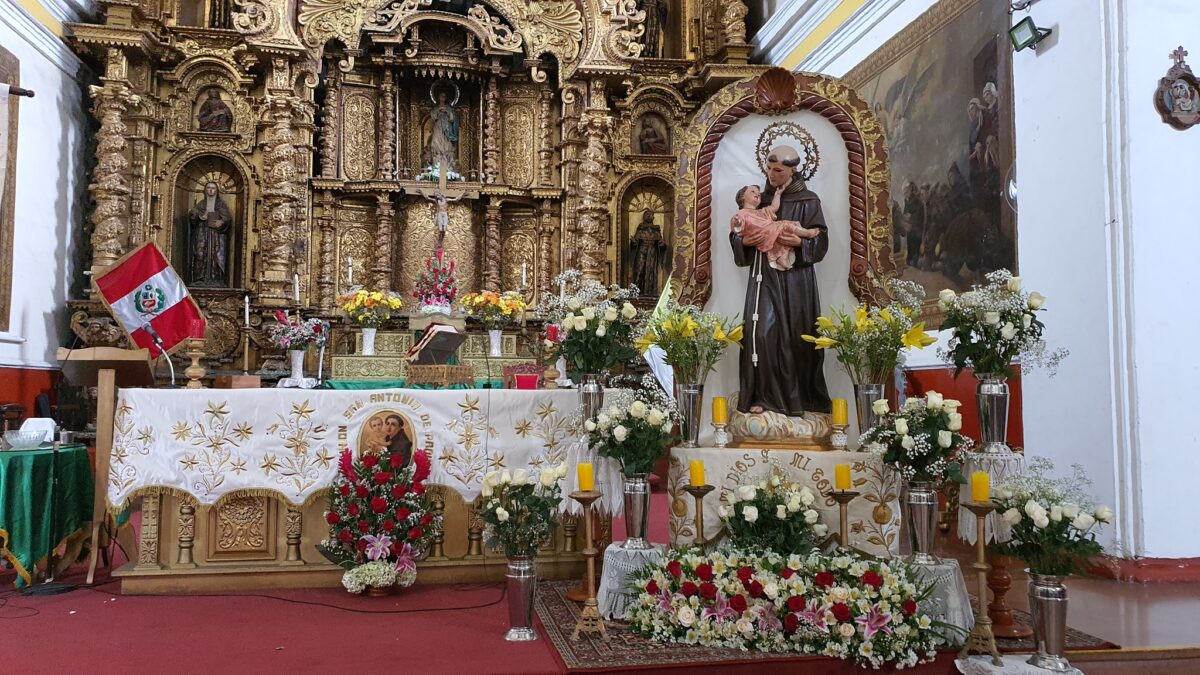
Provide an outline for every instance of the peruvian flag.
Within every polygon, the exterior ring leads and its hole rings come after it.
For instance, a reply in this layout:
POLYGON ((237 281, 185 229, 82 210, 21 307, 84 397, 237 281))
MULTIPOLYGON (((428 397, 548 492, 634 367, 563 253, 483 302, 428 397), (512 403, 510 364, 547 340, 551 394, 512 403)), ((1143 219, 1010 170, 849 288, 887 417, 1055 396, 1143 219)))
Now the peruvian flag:
POLYGON ((136 345, 150 350, 151 355, 157 355, 160 349, 151 334, 157 334, 162 341, 161 350, 169 353, 189 337, 204 337, 205 321, 183 282, 153 242, 147 242, 125 256, 107 271, 95 278, 95 283, 105 303, 136 345))

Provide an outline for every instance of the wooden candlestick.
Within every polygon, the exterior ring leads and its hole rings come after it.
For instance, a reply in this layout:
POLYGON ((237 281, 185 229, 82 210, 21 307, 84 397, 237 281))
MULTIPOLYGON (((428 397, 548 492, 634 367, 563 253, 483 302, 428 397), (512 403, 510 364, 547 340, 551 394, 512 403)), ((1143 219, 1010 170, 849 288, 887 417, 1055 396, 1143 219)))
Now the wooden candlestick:
POLYGON ((977 532, 977 557, 971 568, 977 572, 978 586, 978 608, 975 614, 975 622, 959 654, 959 658, 966 658, 971 651, 983 654, 991 654, 993 664, 1000 667, 1003 663, 998 651, 992 627, 992 621, 985 611, 987 599, 987 573, 990 567, 986 561, 984 530, 984 522, 987 515, 996 509, 996 503, 991 501, 981 502, 969 501, 962 504, 975 515, 977 532))
POLYGON ((603 620, 600 615, 596 598, 595 575, 595 561, 598 551, 594 545, 593 530, 593 525, 591 517, 591 507, 594 502, 601 497, 602 493, 593 490, 586 492, 573 492, 570 496, 582 505, 585 519, 585 542, 586 546, 583 553, 587 561, 587 588, 588 596, 572 636, 574 640, 578 640, 581 633, 599 633, 606 641, 608 637, 603 620))
POLYGON ((993 624, 993 632, 996 637, 1015 639, 1027 638, 1033 636, 1033 631, 1031 627, 1014 623, 1013 610, 1006 602, 1006 596, 1012 585, 1012 577, 1009 571, 1010 558, 1004 555, 996 554, 990 554, 987 559, 991 569, 987 576, 988 587, 992 592, 992 600, 988 606, 988 615, 993 624))
POLYGON ((835 490, 826 494, 831 497, 839 504, 839 546, 843 549, 849 549, 848 505, 861 494, 860 492, 845 490, 835 490))
POLYGON ((186 385, 186 389, 197 389, 204 388, 202 379, 206 374, 206 369, 201 365, 200 360, 205 354, 204 348, 205 342, 203 338, 194 338, 187 338, 186 345, 187 349, 185 353, 191 360, 190 365, 184 370, 184 374, 188 377, 188 381, 186 385))
POLYGON ((695 503, 695 521, 696 531, 694 539, 694 544, 703 546, 708 542, 704 536, 703 501, 704 497, 716 487, 706 484, 700 486, 688 485, 683 489, 693 496, 695 503))

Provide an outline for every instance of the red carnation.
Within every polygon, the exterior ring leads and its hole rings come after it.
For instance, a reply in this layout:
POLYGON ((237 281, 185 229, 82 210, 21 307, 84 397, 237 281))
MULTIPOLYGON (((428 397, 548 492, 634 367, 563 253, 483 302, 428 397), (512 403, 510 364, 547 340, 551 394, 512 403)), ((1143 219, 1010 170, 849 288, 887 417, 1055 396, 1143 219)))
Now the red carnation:
POLYGON ((376 497, 371 500, 371 509, 376 513, 382 513, 388 509, 388 504, 386 499, 382 497, 376 497))
POLYGON ((353 457, 349 449, 344 449, 339 458, 339 467, 342 474, 351 481, 357 481, 357 475, 353 467, 353 457))
POLYGON ((341 519, 339 515, 333 512, 328 512, 326 516, 327 523, 331 525, 335 525, 339 523, 341 519))
POLYGON ((790 579, 794 575, 794 571, 790 568, 786 567, 781 570, 780 574, 781 578, 785 580, 790 579))
POLYGON ((707 582, 713 580, 713 572, 711 564, 704 563, 696 567, 695 572, 698 578, 702 581, 707 582))
POLYGON ((344 483, 339 486, 339 493, 343 496, 349 496, 351 491, 350 485, 345 483, 344 483))
POLYGON ((672 576, 677 578, 681 576, 682 572, 682 567, 680 562, 676 560, 673 560, 668 563, 667 568, 668 573, 672 576))
POLYGON ((835 576, 830 572, 824 571, 817 574, 814 579, 815 585, 820 588, 827 588, 834 585, 835 581, 835 576))
POLYGON ((358 516, 360 512, 360 509, 357 503, 351 503, 348 507, 348 511, 351 516, 358 516))
POLYGON ((761 583, 756 580, 750 582, 749 592, 752 597, 761 597, 764 593, 764 589, 761 583))
POLYGON ((424 451, 417 451, 413 453, 413 461, 416 466, 414 474, 413 481, 418 484, 426 480, 430 474, 430 459, 424 451))
POLYGON ((358 520, 358 528, 361 533, 367 533, 370 529, 368 521, 364 520, 358 520))
POLYGON ((685 597, 690 597, 694 595, 698 592, 698 587, 693 581, 686 581, 681 584, 680 591, 685 597))
POLYGON ((851 615, 850 608, 844 603, 838 603, 832 604, 830 610, 839 622, 843 622, 848 621, 851 615))
POLYGON ((869 570, 862 575, 861 580, 864 584, 872 587, 877 590, 883 585, 883 579, 878 573, 869 570))
POLYGON ((918 606, 917 602, 914 599, 910 598, 905 600, 901 608, 905 616, 912 616, 917 612, 918 606))
POLYGON ((746 611, 748 607, 747 599, 744 595, 739 594, 732 597, 729 602, 731 608, 740 613, 746 611))
POLYGON ((407 507, 401 506, 395 512, 397 520, 402 521, 406 520, 410 516, 411 512, 407 507))
POLYGON ((363 456, 361 461, 366 467, 371 468, 375 467, 378 462, 378 457, 371 454, 363 456))
POLYGON ((412 488, 413 493, 419 496, 425 494, 425 486, 421 483, 415 483, 412 488))
POLYGON ((345 543, 349 543, 353 540, 353 536, 349 529, 342 529, 337 536, 339 540, 345 543))
POLYGON ((747 582, 753 577, 753 572, 750 568, 746 567, 741 567, 737 572, 737 577, 743 582, 747 582))
POLYGON ((358 498, 366 498, 369 493, 368 488, 362 485, 358 485, 355 489, 356 494, 358 498))
POLYGON ((715 599, 717 592, 717 587, 713 584, 708 582, 700 583, 699 592, 702 597, 708 600, 712 600, 715 599))
POLYGON ((784 617, 784 627, 786 632, 790 633, 794 633, 799 626, 799 619, 796 614, 790 613, 784 617))
POLYGON ((655 595, 659 593, 659 588, 655 580, 651 579, 646 586, 645 590, 647 594, 655 595))
POLYGON ((407 486, 403 484, 396 484, 392 489, 392 496, 396 499, 401 499, 406 495, 407 491, 407 486))
POLYGON ((420 525, 425 526, 429 525, 433 519, 433 514, 427 513, 421 517, 420 521, 420 525))
POLYGON ((385 532, 389 532, 389 533, 393 531, 395 527, 395 522, 391 519, 387 519, 382 523, 382 528, 385 532))
POLYGON ((395 469, 399 468, 403 465, 404 459, 401 455, 397 454, 391 454, 389 458, 389 463, 390 467, 395 469))
POLYGON ((790 611, 795 612, 800 612, 805 608, 806 602, 804 598, 800 596, 792 595, 787 600, 787 606, 790 611))
POLYGON ((359 539, 356 544, 356 547, 359 552, 365 552, 368 545, 365 539, 359 539))
POLYGON ((421 527, 418 526, 411 529, 408 533, 408 538, 414 540, 420 539, 424 533, 421 527))
POLYGON ((389 472, 376 472, 374 475, 375 484, 380 485, 384 485, 388 483, 392 478, 393 474, 389 472))

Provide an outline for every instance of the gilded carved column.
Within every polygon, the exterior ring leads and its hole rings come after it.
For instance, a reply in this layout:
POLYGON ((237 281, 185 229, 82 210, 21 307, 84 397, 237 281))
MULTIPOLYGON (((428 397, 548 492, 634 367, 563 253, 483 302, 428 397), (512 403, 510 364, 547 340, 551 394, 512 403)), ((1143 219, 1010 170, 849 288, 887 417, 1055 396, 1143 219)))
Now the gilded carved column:
POLYGON ((320 198, 321 215, 318 220, 318 224, 321 234, 321 243, 317 284, 318 286, 320 306, 324 309, 332 309, 340 286, 340 281, 337 277, 336 244, 335 209, 333 197, 331 191, 322 191, 320 198))
POLYGON ((576 82, 569 82, 562 92, 561 184, 566 190, 565 200, 561 209, 562 233, 560 257, 560 270, 578 266, 579 259, 577 245, 579 235, 578 226, 578 211, 581 201, 578 186, 580 156, 586 142, 583 137, 580 122, 587 95, 586 86, 576 82))
POLYGON ((543 87, 539 92, 539 140, 538 163, 538 184, 543 187, 553 187, 553 178, 552 174, 554 147, 552 132, 551 116, 552 112, 551 105, 553 93, 549 87, 543 87))
POLYGON ((159 523, 161 500, 161 494, 150 494, 142 496, 141 503, 141 525, 139 541, 137 569, 160 569, 159 556, 159 523))
POLYGON ((586 142, 579 165, 577 190, 579 195, 578 232, 578 266, 586 278, 605 280, 609 212, 607 204, 608 182, 608 153, 605 140, 613 120, 604 114, 588 113, 581 122, 586 142))
POLYGON ((501 216, 500 201, 493 199, 488 203, 485 214, 484 247, 484 288, 500 291, 501 279, 500 269, 501 247, 501 238, 500 234, 501 222, 501 216))
POLYGON ((284 565, 304 565, 300 550, 300 546, 302 534, 303 516, 300 510, 288 504, 285 516, 286 549, 284 565))
POLYGON ((538 235, 538 263, 537 290, 539 295, 554 292, 551 288, 552 272, 552 255, 553 235, 556 229, 552 219, 553 209, 551 200, 544 200, 539 212, 538 235))
POLYGON ((193 556, 193 552, 195 533, 195 505, 189 500, 185 500, 181 502, 179 510, 179 522, 177 567, 196 567, 193 556))
POLYGON ((389 66, 385 67, 380 90, 378 122, 379 136, 377 167, 377 176, 383 180, 390 180, 396 178, 396 166, 395 161, 397 141, 397 130, 395 122, 395 89, 393 69, 389 66))
POLYGON ((490 184, 496 183, 500 173, 499 106, 499 96, 495 76, 488 79, 487 91, 484 99, 483 132, 483 152, 484 182, 490 184))
POLYGON ((377 289, 386 290, 391 288, 392 264, 392 258, 394 251, 394 227, 395 211, 390 199, 386 194, 379 197, 376 213, 376 246, 372 269, 372 278, 377 289))
POLYGON ((101 124, 97 132, 96 165, 93 172, 94 182, 88 186, 96 207, 90 217, 93 228, 91 242, 93 257, 91 270, 95 273, 112 265, 124 254, 129 237, 129 196, 131 192, 126 176, 130 165, 125 153, 127 149, 125 115, 129 107, 138 103, 139 99, 124 81, 110 79, 109 75, 123 76, 125 56, 119 49, 109 49, 108 70, 101 86, 93 86, 89 89, 94 99, 93 113, 101 124))
POLYGON ((299 198, 296 138, 293 123, 295 97, 270 93, 267 97, 268 118, 271 126, 266 131, 267 140, 264 148, 263 223, 260 227, 259 250, 262 263, 259 294, 262 304, 278 306, 289 304, 293 299, 294 243, 298 216, 297 203, 299 198))
POLYGON ((323 117, 322 128, 320 165, 323 178, 338 178, 338 157, 339 147, 341 75, 333 60, 330 60, 327 69, 328 75, 326 85, 325 105, 322 110, 323 117))

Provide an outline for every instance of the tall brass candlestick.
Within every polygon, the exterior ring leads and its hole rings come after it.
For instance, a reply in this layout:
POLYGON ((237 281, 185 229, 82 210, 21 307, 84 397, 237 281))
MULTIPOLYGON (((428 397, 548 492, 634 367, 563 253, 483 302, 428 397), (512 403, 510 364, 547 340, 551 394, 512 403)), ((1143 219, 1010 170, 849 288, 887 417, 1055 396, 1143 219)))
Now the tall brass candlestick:
POLYGON ((706 484, 701 486, 688 485, 683 489, 693 496, 695 503, 695 519, 696 533, 694 539, 695 544, 701 546, 705 545, 707 541, 704 536, 703 501, 704 497, 716 488, 711 485, 706 484))
POLYGON ((249 359, 249 353, 250 331, 249 325, 242 328, 243 336, 243 375, 248 377, 249 359))
POLYGON ((992 622, 987 613, 987 573, 990 567, 986 561, 984 529, 985 519, 988 514, 996 509, 996 502, 988 501, 981 502, 969 501, 962 504, 976 516, 977 542, 977 560, 971 567, 977 572, 978 584, 978 608, 975 614, 975 622, 959 654, 959 658, 965 658, 972 651, 984 654, 991 654, 993 664, 1000 667, 1003 663, 999 655, 994 635, 992 631, 992 622))
POLYGON ((839 547, 843 549, 849 549, 849 544, 848 505, 861 494, 860 492, 845 490, 835 490, 826 494, 832 498, 839 504, 839 547))
POLYGON ((580 633, 593 633, 598 632, 606 640, 608 639, 603 620, 598 610, 595 582, 595 559, 598 553, 594 543, 593 528, 591 513, 591 507, 594 502, 601 497, 602 493, 594 490, 585 492, 579 491, 571 493, 571 498, 582 504, 585 523, 585 534, 586 546, 583 553, 587 560, 587 588, 588 596, 573 634, 573 639, 578 640, 580 633))

